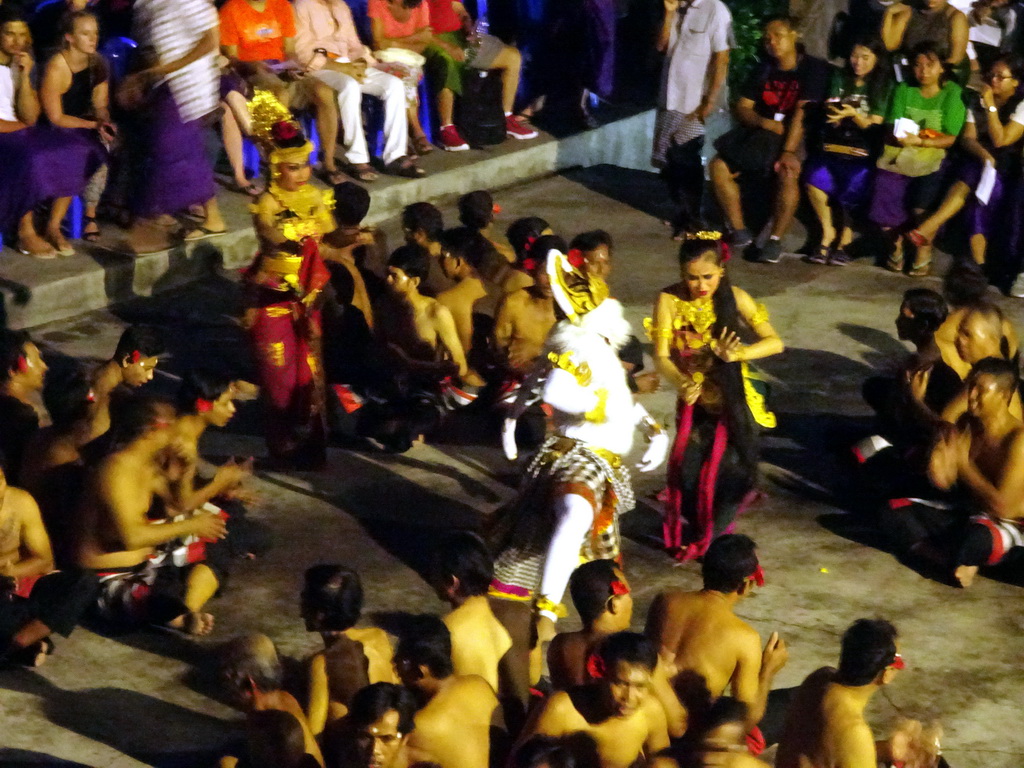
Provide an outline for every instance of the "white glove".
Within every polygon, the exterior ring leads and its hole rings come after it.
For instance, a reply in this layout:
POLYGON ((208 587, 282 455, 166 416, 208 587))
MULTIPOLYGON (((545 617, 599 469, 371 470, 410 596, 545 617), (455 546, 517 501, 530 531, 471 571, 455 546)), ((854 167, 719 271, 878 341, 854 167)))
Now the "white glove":
POLYGON ((508 461, 515 461, 518 457, 518 450, 515 437, 517 423, 517 419, 507 418, 503 421, 502 432, 502 445, 504 453, 508 461))
POLYGON ((658 468, 665 460, 669 447, 669 438, 667 433, 663 431, 652 436, 648 447, 640 461, 636 466, 640 472, 650 472, 658 468))

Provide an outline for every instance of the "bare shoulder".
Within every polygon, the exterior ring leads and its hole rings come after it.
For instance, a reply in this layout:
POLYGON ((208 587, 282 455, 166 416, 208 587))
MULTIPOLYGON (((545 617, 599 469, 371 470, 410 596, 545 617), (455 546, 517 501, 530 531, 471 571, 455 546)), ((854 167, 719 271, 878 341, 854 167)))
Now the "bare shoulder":
POLYGON ((12 508, 19 512, 24 511, 30 512, 34 510, 38 511, 38 506, 32 495, 27 491, 23 489, 14 487, 8 487, 6 494, 11 503, 12 508))
POLYGON ((750 294, 743 289, 736 286, 732 286, 733 294, 737 304, 737 308, 743 313, 747 309, 753 311, 756 306, 756 302, 750 294))

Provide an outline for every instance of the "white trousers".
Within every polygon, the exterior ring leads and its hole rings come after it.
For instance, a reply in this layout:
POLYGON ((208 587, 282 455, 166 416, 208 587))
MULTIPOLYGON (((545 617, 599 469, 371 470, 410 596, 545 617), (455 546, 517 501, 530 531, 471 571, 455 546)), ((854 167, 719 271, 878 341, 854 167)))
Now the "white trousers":
POLYGON ((382 159, 386 166, 407 155, 408 128, 404 85, 399 78, 375 68, 367 68, 363 83, 346 74, 328 69, 318 70, 312 74, 333 89, 337 94, 341 127, 341 142, 345 150, 346 161, 353 164, 368 163, 370 158, 362 118, 361 103, 362 95, 367 94, 380 99, 384 108, 384 130, 385 143, 382 159))

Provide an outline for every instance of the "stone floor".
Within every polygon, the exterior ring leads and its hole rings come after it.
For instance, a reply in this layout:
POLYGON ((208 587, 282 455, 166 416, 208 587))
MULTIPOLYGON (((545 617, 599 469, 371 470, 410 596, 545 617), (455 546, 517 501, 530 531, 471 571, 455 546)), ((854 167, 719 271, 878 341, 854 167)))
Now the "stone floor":
MULTIPOLYGON (((854 501, 843 450, 867 422, 858 387, 870 372, 890 366, 905 350, 892 334, 900 293, 911 285, 939 286, 936 278, 912 282, 860 261, 846 268, 814 267, 791 257, 772 267, 733 260, 732 279, 767 304, 788 351, 764 363, 780 425, 763 443, 766 499, 740 521, 740 530, 757 539, 769 581, 738 609, 764 636, 776 629, 789 644, 791 661, 776 686, 794 686, 813 669, 836 661, 840 634, 856 617, 885 617, 897 623, 909 669, 870 704, 868 716, 880 735, 897 715, 940 719, 945 728, 944 751, 953 768, 1018 768, 1024 764, 1024 733, 1013 726, 1023 703, 1020 666, 1024 651, 1024 608, 1021 587, 983 577, 966 593, 919 575, 873 545, 870 533, 848 510, 854 501)), ((259 497, 253 512, 274 528, 277 546, 264 558, 240 566, 227 593, 210 605, 218 621, 212 638, 196 643, 156 631, 109 637, 80 629, 39 672, 0 672, 0 765, 203 766, 238 735, 239 714, 208 696, 195 670, 213 645, 243 631, 261 630, 275 639, 283 652, 299 658, 317 645, 296 615, 302 570, 316 562, 341 561, 360 570, 367 590, 367 617, 399 611, 440 611, 442 607, 419 575, 426 542, 444 528, 474 525, 512 494, 517 472, 501 458, 495 438, 453 425, 433 442, 399 457, 332 449, 328 471, 312 474, 258 476, 250 484, 259 497)), ((601 167, 563 175, 501 192, 502 224, 528 212, 543 215, 563 234, 603 226, 617 241, 612 285, 638 330, 659 288, 676 280, 674 248, 659 220, 662 192, 653 175, 601 167)), ((166 328, 172 354, 154 386, 173 388, 175 375, 199 357, 243 374, 248 368, 240 332, 232 319, 238 296, 231 274, 159 296, 36 330, 55 361, 62 354, 97 357, 109 354, 125 320, 155 322, 166 328)), ((635 625, 640 628, 652 596, 669 585, 699 586, 697 565, 676 566, 658 547, 658 515, 650 500, 664 476, 636 476, 639 506, 626 520, 625 557, 636 595, 635 625)), ((209 435, 209 456, 260 454, 263 450, 252 406, 245 406, 227 431, 209 435)), ((651 412, 667 422, 674 404, 665 392, 644 398, 651 412)), ((1024 304, 1000 299, 1019 324, 1024 304)), ((394 244, 400 235, 394 220, 383 225, 394 244)))

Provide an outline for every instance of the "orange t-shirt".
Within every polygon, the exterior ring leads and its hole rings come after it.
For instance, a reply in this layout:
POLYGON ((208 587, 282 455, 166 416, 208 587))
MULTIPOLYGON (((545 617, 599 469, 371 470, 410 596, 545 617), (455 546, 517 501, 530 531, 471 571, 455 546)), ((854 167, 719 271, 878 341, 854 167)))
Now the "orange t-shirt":
POLYGON ((246 0, 230 0, 219 10, 221 46, 237 46, 239 61, 282 61, 286 59, 284 39, 295 37, 296 33, 293 9, 287 0, 266 0, 263 12, 256 11, 246 0))

